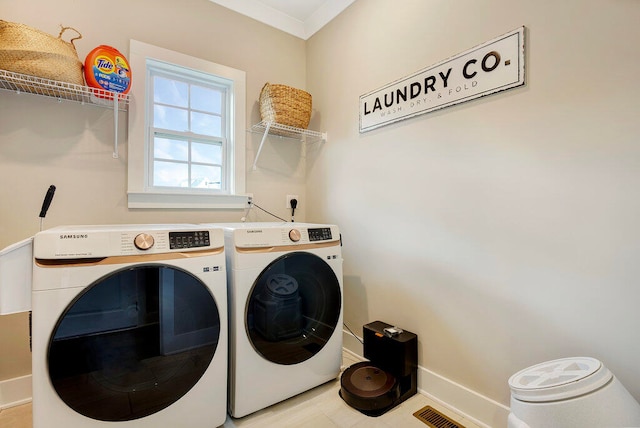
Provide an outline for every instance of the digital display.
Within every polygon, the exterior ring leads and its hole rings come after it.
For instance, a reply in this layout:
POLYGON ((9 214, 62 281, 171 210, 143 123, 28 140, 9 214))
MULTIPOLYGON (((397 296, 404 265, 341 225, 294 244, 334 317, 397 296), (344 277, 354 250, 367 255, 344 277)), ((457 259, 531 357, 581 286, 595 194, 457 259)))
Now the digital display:
POLYGON ((332 236, 331 229, 327 227, 328 228, 314 228, 308 229, 309 239, 311 241, 331 240, 332 236))
POLYGON ((209 231, 190 231, 188 232, 169 232, 170 249, 180 249, 202 247, 206 247, 210 245, 209 231))

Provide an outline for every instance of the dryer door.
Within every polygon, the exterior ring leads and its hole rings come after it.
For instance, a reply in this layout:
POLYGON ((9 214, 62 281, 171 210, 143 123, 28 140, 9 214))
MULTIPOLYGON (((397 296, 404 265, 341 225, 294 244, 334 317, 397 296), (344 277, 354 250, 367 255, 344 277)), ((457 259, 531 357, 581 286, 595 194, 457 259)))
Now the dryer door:
POLYGON ((321 350, 333 334, 338 322, 341 308, 341 294, 340 283, 333 270, 325 261, 316 255, 305 252, 293 252, 285 255, 275 260, 263 270, 254 283, 246 307, 245 323, 250 340, 255 350, 266 359, 275 363, 286 365, 296 364, 309 359, 321 350))
POLYGON ((139 265, 132 268, 116 271, 87 287, 67 308, 58 321, 50 340, 47 358, 51 382, 59 397, 76 412, 91 418, 104 421, 126 421, 141 418, 168 407, 188 392, 204 374, 215 353, 220 335, 220 319, 217 305, 207 286, 193 275, 173 267, 156 265, 139 265))

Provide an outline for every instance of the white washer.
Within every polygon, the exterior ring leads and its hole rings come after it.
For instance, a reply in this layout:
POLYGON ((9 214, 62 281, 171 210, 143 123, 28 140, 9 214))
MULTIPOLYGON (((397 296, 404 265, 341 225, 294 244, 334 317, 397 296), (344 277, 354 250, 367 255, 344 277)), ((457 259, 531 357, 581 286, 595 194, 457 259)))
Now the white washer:
POLYGON ((340 231, 336 225, 284 223, 245 223, 224 225, 228 272, 230 331, 229 410, 232 416, 241 417, 264 408, 336 378, 340 370, 342 358, 342 303, 343 285, 340 231))
POLYGON ((598 360, 590 357, 573 357, 559 359, 541 363, 525 369, 513 375, 509 380, 511 391, 511 411, 508 418, 508 428, 566 428, 570 427, 591 428, 614 427, 640 427, 640 406, 627 390, 609 370, 598 360))
POLYGON ((222 425, 226 417, 228 342, 226 275, 223 230, 209 227, 190 225, 115 225, 111 226, 76 226, 55 228, 38 233, 34 238, 34 256, 32 304, 33 382, 33 428, 180 427, 202 428, 222 425))

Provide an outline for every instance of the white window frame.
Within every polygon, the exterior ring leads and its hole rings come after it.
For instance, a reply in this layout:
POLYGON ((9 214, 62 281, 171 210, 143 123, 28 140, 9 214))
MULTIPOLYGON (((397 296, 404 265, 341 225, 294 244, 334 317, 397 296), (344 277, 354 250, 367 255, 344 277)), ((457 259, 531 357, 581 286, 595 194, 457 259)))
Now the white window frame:
POLYGON ((129 62, 132 72, 132 83, 130 93, 128 145, 128 208, 207 209, 240 209, 247 206, 248 197, 245 193, 246 172, 245 159, 246 134, 245 130, 246 116, 246 72, 134 40, 130 40, 129 62), (231 108, 229 112, 230 124, 228 139, 228 151, 225 156, 226 166, 231 169, 227 191, 223 192, 217 189, 207 192, 202 189, 160 188, 152 186, 150 174, 149 140, 150 136, 147 110, 150 104, 147 94, 147 58, 210 74, 232 82, 229 97, 231 108))

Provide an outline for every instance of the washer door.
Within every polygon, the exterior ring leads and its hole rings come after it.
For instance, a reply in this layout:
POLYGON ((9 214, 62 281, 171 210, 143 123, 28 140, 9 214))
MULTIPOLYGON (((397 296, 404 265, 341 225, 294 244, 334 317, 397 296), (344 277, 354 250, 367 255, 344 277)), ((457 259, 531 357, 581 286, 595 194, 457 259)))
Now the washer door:
POLYGON ((67 308, 59 319, 49 342, 48 365, 52 385, 62 400, 75 411, 90 418, 105 421, 126 421, 141 418, 166 408, 183 396, 194 386, 206 371, 215 353, 220 335, 220 317, 215 301, 205 284, 189 273, 172 267, 156 265, 142 265, 117 271, 97 281, 85 289, 67 308))
POLYGON ((271 362, 286 365, 296 364, 309 359, 319 352, 329 340, 337 326, 341 309, 341 291, 339 281, 331 267, 318 256, 304 252, 293 252, 278 258, 263 270, 254 283, 247 303, 245 323, 250 341, 257 352, 271 362))

